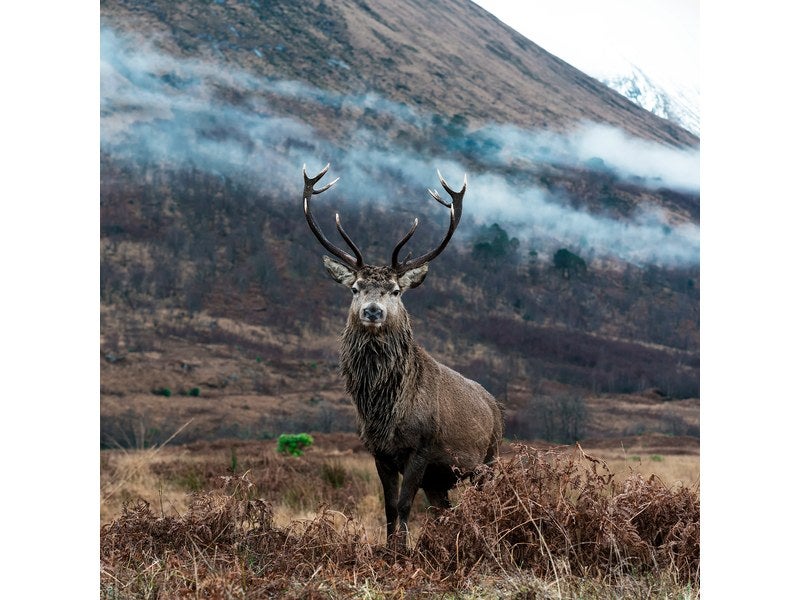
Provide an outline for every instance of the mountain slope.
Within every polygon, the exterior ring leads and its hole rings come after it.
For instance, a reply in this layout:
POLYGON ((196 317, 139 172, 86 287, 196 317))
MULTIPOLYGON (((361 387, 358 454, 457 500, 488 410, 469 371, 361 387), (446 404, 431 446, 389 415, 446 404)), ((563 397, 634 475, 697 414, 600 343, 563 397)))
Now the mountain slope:
POLYGON ((162 32, 164 48, 190 56, 223 59, 263 76, 284 77, 309 82, 316 86, 347 93, 377 92, 386 98, 448 116, 460 114, 471 120, 513 123, 523 126, 563 131, 585 120, 617 126, 636 136, 675 145, 697 146, 696 137, 629 103, 596 81, 535 45, 474 4, 465 0, 443 0, 439 2, 382 0, 300 3, 284 1, 264 3, 236 2, 209 3, 149 1, 109 1, 101 3, 102 22, 127 31, 162 32))

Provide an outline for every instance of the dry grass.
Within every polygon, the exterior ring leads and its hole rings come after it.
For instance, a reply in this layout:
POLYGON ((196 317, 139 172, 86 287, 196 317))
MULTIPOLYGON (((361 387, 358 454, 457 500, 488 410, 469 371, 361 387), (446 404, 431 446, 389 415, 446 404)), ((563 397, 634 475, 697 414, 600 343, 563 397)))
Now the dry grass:
POLYGON ((610 470, 619 476, 638 473, 646 478, 653 474, 662 481, 674 485, 694 486, 699 484, 699 473, 698 456, 686 455, 675 456, 653 453, 641 455, 637 454, 626 458, 607 458, 601 454, 597 454, 598 458, 602 458, 610 470))
POLYGON ((103 455, 105 517, 101 533, 101 598, 235 597, 344 598, 443 596, 451 597, 584 598, 699 597, 699 500, 697 488, 650 476, 615 474, 602 462, 577 448, 540 450, 518 445, 475 484, 462 484, 453 496, 457 506, 437 520, 426 513, 422 493, 412 513, 412 545, 405 554, 395 554, 384 546, 379 485, 369 455, 338 450, 347 441, 320 439, 320 444, 301 458, 281 457, 266 443, 219 442, 135 453, 107 452, 103 455), (133 500, 139 490, 147 500, 133 500))

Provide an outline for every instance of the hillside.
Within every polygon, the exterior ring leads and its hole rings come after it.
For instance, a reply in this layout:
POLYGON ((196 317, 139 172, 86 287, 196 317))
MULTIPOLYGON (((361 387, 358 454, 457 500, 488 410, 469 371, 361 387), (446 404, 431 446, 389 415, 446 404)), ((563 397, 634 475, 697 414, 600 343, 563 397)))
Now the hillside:
POLYGON ((418 253, 436 244, 447 218, 424 191, 437 185, 436 166, 452 183, 469 172, 463 222, 446 252, 434 262, 425 285, 406 295, 418 340, 437 357, 482 383, 507 404, 510 435, 560 440, 656 432, 697 436, 699 419, 699 201, 696 137, 641 109, 532 44, 470 2, 320 2, 314 6, 287 2, 101 2, 101 431, 103 444, 141 445, 162 441, 192 418, 179 439, 272 436, 284 429, 352 430, 352 411, 336 373, 337 336, 344 322, 347 296, 323 274, 319 248, 303 219, 300 201, 303 163, 314 171, 330 160, 341 182, 319 200, 318 219, 331 232, 336 209, 371 262, 387 261, 392 246, 416 215, 422 221, 411 251, 418 253))
POLYGON ((697 137, 627 102, 617 94, 521 36, 475 4, 465 0, 443 0, 438 2, 378 0, 351 0, 311 3, 279 2, 177 2, 151 1, 101 1, 102 22, 123 31, 135 32, 145 39, 156 39, 160 47, 174 54, 236 65, 258 76, 302 81, 343 94, 376 93, 383 97, 424 111, 450 117, 458 113, 471 120, 516 124, 525 127, 563 131, 584 120, 617 126, 635 136, 679 146, 697 146, 697 137))

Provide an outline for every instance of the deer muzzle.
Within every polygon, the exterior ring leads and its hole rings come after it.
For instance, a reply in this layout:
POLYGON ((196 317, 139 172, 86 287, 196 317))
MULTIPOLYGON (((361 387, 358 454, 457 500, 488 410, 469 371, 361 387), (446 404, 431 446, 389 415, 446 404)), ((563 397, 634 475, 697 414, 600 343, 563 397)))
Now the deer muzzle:
POLYGON ((383 306, 375 302, 370 302, 363 306, 360 312, 360 320, 365 326, 372 327, 378 327, 382 325, 386 317, 386 312, 383 306))

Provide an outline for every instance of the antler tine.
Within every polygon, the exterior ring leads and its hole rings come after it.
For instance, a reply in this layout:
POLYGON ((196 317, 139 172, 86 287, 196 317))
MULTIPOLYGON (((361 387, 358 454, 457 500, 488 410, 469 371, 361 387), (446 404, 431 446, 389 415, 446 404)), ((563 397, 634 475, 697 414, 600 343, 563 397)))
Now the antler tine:
POLYGON ((353 251, 355 256, 349 254, 336 246, 325 237, 313 216, 310 205, 310 200, 313 195, 321 193, 329 189, 340 179, 338 178, 319 189, 314 189, 314 185, 327 173, 331 163, 327 164, 319 174, 313 177, 307 176, 305 164, 303 165, 304 187, 304 212, 310 228, 322 246, 329 252, 351 267, 358 269, 364 266, 362 253, 346 233, 341 225, 338 212, 336 216, 337 229, 347 244, 353 251))
POLYGON ((339 177, 319 189, 313 189, 313 186, 326 174, 330 167, 330 163, 328 163, 319 174, 312 178, 307 176, 305 163, 303 166, 303 173, 306 186, 311 186, 311 194, 319 194, 329 189, 339 181, 339 177))
POLYGON ((447 204, 439 198, 440 203, 441 203, 449 208, 453 207, 455 216, 455 226, 457 226, 460 221, 462 210, 462 205, 467 186, 467 175, 465 174, 461 190, 457 192, 450 188, 438 169, 437 170, 437 174, 439 178, 441 185, 450 196, 452 200, 450 204, 447 204))
POLYGON ((444 206, 448 208, 452 205, 443 200, 442 199, 438 192, 430 189, 428 189, 428 193, 438 202, 444 206))
MULTIPOLYGON (((419 219, 415 217, 412 227, 408 232, 398 243, 395 247, 392 254, 392 267, 395 271, 399 271, 403 264, 398 261, 399 252, 413 235, 419 223, 419 219)), ((406 258, 404 262, 410 258, 410 253, 406 258)))
POLYGON ((437 174, 441 184, 451 197, 455 195, 460 194, 462 198, 466 190, 467 182, 467 177, 466 172, 464 176, 464 180, 462 188, 460 192, 456 192, 452 190, 444 179, 439 170, 437 168, 437 174))
POLYGON ((359 249, 346 232, 341 224, 340 219, 339 213, 336 213, 335 217, 336 225, 338 231, 341 236, 347 244, 353 251, 355 255, 356 259, 356 266, 360 267, 363 266, 363 258, 361 253, 359 249))
POLYGON ((437 248, 423 255, 412 260, 408 258, 401 263, 397 263, 397 257, 401 248, 410 238, 417 226, 417 219, 411 230, 396 247, 392 256, 392 266, 395 271, 402 273, 421 266, 437 257, 446 248, 460 221, 463 205, 463 198, 466 191, 467 183, 466 173, 462 189, 457 192, 451 189, 437 168, 437 173, 442 186, 452 199, 451 203, 445 202, 436 191, 428 189, 429 194, 438 202, 450 210, 450 223, 447 234, 437 248))

